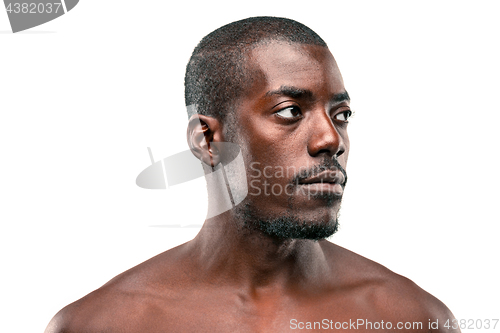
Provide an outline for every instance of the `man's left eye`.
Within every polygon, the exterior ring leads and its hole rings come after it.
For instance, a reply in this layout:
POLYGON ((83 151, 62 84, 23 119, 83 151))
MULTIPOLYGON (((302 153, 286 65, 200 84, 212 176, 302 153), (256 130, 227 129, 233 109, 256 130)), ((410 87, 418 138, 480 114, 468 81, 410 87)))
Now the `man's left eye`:
POLYGON ((352 113, 350 110, 346 110, 346 111, 341 112, 335 115, 334 118, 334 119, 346 122, 350 117, 351 117, 352 113))

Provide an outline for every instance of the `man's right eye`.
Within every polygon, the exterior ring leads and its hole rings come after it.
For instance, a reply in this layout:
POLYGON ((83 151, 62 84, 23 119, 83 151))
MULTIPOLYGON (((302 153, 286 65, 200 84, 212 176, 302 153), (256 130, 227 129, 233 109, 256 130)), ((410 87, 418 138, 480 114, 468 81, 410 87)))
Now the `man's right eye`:
POLYGON ((299 118, 302 114, 299 107, 295 106, 292 106, 285 108, 275 113, 278 115, 283 118, 288 119, 299 118))

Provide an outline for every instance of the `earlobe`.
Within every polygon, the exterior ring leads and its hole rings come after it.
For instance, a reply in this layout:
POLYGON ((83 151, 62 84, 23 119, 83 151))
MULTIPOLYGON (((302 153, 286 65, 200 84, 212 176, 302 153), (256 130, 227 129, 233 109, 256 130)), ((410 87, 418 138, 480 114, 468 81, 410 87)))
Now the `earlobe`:
POLYGON ((220 128, 219 121, 212 117, 197 114, 192 116, 189 120, 187 131, 187 138, 188 144, 193 154, 204 163, 209 166, 214 167, 220 163, 220 154, 217 148, 213 143, 218 141, 220 136, 218 132, 220 128))

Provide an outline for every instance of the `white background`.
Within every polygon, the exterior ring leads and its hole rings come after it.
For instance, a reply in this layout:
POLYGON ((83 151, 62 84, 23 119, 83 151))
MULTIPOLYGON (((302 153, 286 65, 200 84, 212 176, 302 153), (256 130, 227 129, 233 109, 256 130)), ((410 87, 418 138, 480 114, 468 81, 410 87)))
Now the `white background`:
POLYGON ((290 17, 311 27, 328 43, 340 67, 356 113, 350 126, 351 152, 348 168, 349 180, 341 215, 341 230, 331 240, 408 277, 448 305, 458 319, 500 319, 499 295, 499 214, 498 209, 500 121, 499 92, 500 63, 498 6, 495 1, 460 2, 332 1, 241 2, 183 1, 173 5, 168 1, 81 1, 70 13, 24 33, 11 34, 6 12, 0 9, 0 211, 1 231, 0 332, 41 332, 58 309, 97 288, 117 274, 161 252, 191 239, 200 229, 187 225, 203 223, 207 200, 203 179, 179 185, 166 191, 145 190, 135 186, 135 178, 150 162, 146 147, 151 146, 156 160, 187 149, 185 134, 187 119, 183 102, 183 75, 190 53, 203 36, 222 25, 249 16, 266 15, 290 17), (183 227, 150 227, 177 224, 183 227))

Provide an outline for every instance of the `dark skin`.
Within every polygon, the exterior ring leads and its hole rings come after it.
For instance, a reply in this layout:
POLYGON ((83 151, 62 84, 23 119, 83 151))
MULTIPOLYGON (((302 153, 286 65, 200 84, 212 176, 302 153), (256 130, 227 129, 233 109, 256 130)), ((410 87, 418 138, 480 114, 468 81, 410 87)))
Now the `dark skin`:
MULTIPOLYGON (((454 317, 444 304, 405 278, 376 263, 325 240, 279 239, 267 236, 260 231, 242 227, 242 222, 234 209, 207 220, 195 239, 159 255, 119 275, 99 289, 61 310, 50 323, 46 332, 292 332, 291 320, 296 319, 295 324, 327 320, 346 322, 362 319, 374 322, 391 322, 394 328, 398 322, 422 322, 421 329, 378 329, 373 331, 444 332, 460 332, 442 327, 444 323, 454 317), (428 328, 429 321, 439 320, 438 330, 428 328)), ((350 108, 342 78, 333 57, 328 49, 320 46, 272 42, 258 47, 251 52, 250 63, 257 73, 245 96, 238 100, 238 112, 233 120, 238 126, 237 142, 241 147, 246 165, 257 160, 262 169, 266 166, 313 166, 334 157, 345 170, 349 149, 347 124, 350 108)), ((257 195, 248 197, 245 202, 259 209, 259 214, 272 217, 287 214, 321 225, 329 224, 337 216, 342 192, 336 184, 303 184, 296 187, 294 193, 273 196, 257 195), (298 192, 299 186, 324 190, 337 199, 327 202, 321 198, 310 198, 298 192)), ((211 117, 196 115, 189 121, 188 141, 193 153, 208 165, 216 165, 221 161, 213 142, 225 142, 225 125, 211 117)), ((272 177, 267 181, 285 187, 291 177, 272 177)), ((209 205, 217 205, 217 199, 212 196, 209 205)), ((372 331, 363 326, 359 330, 372 331)))

